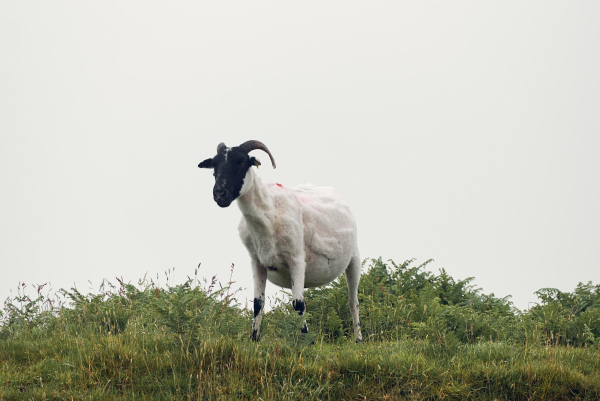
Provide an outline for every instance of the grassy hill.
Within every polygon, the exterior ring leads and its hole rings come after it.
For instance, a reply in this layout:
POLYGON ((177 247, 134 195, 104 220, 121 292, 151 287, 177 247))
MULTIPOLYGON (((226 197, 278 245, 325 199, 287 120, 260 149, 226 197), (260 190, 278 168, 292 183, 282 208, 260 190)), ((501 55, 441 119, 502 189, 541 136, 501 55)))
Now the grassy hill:
POLYGON ((364 342, 356 345, 350 337, 351 320, 343 277, 327 288, 306 290, 310 334, 302 335, 299 331, 302 322, 285 299, 264 316, 261 343, 249 342, 251 312, 239 306, 231 289, 193 279, 183 285, 161 288, 144 279, 136 286, 124 283, 85 295, 75 290, 60 292, 68 304, 54 306, 42 295, 35 299, 22 295, 6 301, 0 328, 0 400, 83 399, 358 399, 454 399, 459 400, 600 399, 600 287, 581 283, 572 294, 544 288, 538 292, 543 303, 526 312, 517 311, 508 300, 483 293, 470 284, 473 279, 455 280, 442 270, 438 276, 425 271, 424 265, 386 263, 372 259, 361 280, 360 295, 364 342))

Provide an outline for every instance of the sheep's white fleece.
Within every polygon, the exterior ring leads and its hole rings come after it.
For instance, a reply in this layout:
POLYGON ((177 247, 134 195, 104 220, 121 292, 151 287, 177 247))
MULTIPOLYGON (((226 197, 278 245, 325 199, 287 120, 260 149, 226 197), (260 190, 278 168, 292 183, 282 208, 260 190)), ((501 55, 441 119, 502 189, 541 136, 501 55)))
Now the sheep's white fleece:
POLYGON ((359 258, 357 243, 357 232, 354 218, 345 202, 340 198, 336 190, 330 187, 319 187, 309 184, 288 188, 278 184, 265 185, 252 169, 248 170, 238 203, 243 215, 239 227, 240 236, 250 254, 259 264, 268 268, 267 279, 280 287, 291 288, 294 280, 305 280, 299 288, 320 286, 330 282, 346 271, 353 257, 359 258))

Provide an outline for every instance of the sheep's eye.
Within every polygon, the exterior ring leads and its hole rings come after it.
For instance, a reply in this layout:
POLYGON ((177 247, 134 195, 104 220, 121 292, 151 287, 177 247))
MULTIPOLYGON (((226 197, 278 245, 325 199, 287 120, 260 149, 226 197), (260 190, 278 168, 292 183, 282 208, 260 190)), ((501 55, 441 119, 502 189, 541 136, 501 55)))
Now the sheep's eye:
POLYGON ((242 162, 241 165, 241 167, 246 167, 247 163, 246 165, 246 162, 242 162))

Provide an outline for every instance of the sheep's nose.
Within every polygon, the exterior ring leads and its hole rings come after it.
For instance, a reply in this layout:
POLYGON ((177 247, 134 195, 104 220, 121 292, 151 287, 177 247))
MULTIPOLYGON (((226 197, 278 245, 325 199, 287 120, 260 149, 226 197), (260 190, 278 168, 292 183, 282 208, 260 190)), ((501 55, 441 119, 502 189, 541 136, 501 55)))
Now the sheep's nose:
POLYGON ((219 199, 223 198, 225 194, 225 191, 221 190, 217 190, 215 191, 214 192, 214 196, 216 200, 219 199))

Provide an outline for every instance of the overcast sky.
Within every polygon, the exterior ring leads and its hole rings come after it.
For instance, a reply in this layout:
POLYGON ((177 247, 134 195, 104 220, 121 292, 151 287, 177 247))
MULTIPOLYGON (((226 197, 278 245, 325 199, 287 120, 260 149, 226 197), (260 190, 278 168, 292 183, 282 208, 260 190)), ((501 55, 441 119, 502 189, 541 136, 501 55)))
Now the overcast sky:
MULTIPOLYGON (((484 292, 511 296, 519 309, 537 300, 533 292, 548 286, 571 292, 580 281, 600 283, 600 3, 596 1, 422 2, 158 2, 4 1, 0 5, 0 299, 7 298, 20 282, 96 291, 103 278, 137 282, 145 273, 154 278, 175 266, 175 281, 182 282, 201 262, 200 276, 228 281, 232 262, 235 287, 243 287, 240 302, 253 295, 249 258, 236 229, 241 215, 236 204, 221 210, 212 199, 213 175, 196 164, 214 154, 220 141, 232 147, 252 138, 269 146, 279 167, 273 171, 265 154, 254 152, 264 162, 259 171, 265 181, 291 186, 307 182, 337 187, 356 215, 362 258, 434 260, 432 272, 444 267, 456 280, 472 276, 484 292)), ((268 283, 267 296, 276 294, 276 286, 268 283)))

